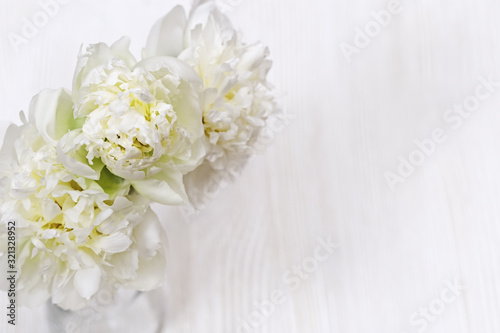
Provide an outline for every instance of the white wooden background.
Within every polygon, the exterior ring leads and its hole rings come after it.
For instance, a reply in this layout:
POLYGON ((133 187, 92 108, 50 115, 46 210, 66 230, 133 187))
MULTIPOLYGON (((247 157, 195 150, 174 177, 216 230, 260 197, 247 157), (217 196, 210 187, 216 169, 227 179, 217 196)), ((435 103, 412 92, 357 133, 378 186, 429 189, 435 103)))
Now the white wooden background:
MULTIPOLYGON (((229 14, 248 42, 261 40, 270 46, 275 63, 270 78, 279 89, 287 93, 282 102, 295 117, 267 153, 254 159, 237 182, 226 188, 200 215, 188 217, 176 208, 158 208, 170 239, 169 270, 165 291, 167 332, 234 333, 243 321, 249 321, 257 303, 270 298, 274 290, 283 290, 285 301, 250 332, 295 333, 414 333, 424 326, 409 322, 412 314, 431 305, 435 312, 423 333, 500 333, 500 91, 494 93, 455 130, 442 119, 447 110, 473 94, 481 76, 500 80, 500 2, 493 0, 403 0, 403 11, 348 63, 339 46, 343 42, 353 43, 356 29, 372 21, 370 12, 388 8, 386 0, 224 0, 235 7, 229 14), (429 138, 436 127, 444 130, 447 138, 417 170, 392 192, 384 178, 384 172, 397 172, 399 155, 407 158, 417 148, 414 141, 429 138), (312 262, 319 238, 335 240, 340 246, 292 291, 281 277, 295 265, 312 262), (439 300, 443 292, 449 298, 447 282, 456 282, 465 288, 447 304, 439 300)), ((111 43, 123 35, 131 35, 136 56, 145 42, 148 30, 155 21, 177 3, 172 0, 70 0, 31 41, 15 51, 7 39, 10 32, 19 33, 24 17, 32 17, 40 8, 36 0, 0 1, 0 82, 1 120, 16 120, 18 109, 27 110, 31 96, 43 88, 70 87, 79 45, 101 41, 111 43)), ((16 332, 43 332, 44 308, 33 311, 22 309, 16 332)), ((6 330, 4 314, 0 330, 6 330)))

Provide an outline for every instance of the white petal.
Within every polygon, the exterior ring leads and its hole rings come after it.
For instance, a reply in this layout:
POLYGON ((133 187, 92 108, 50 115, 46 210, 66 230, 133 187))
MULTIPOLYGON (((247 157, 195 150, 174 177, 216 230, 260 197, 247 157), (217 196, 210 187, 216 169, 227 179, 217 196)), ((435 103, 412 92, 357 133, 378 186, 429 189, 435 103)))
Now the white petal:
POLYGON ((209 0, 201 0, 198 4, 193 7, 190 13, 189 18, 186 29, 185 38, 185 45, 191 45, 191 31, 195 29, 199 25, 205 27, 209 21, 212 21, 213 27, 218 31, 213 31, 218 33, 222 30, 230 30, 234 31, 229 19, 218 10, 214 2, 209 0))
POLYGON ((182 94, 178 100, 173 103, 173 106, 177 116, 180 124, 193 135, 193 139, 199 138, 204 135, 204 129, 202 119, 202 112, 200 103, 199 98, 199 94, 197 90, 193 89, 189 89, 189 87, 185 87, 182 90, 182 94))
POLYGON ((123 37, 120 39, 111 46, 111 49, 114 55, 115 56, 125 61, 129 67, 133 67, 137 62, 137 61, 129 49, 130 47, 130 38, 128 37, 123 37))
POLYGON ((201 79, 194 69, 181 60, 170 57, 154 57, 143 60, 136 65, 149 71, 155 71, 161 68, 168 68, 171 73, 177 75, 190 84, 181 83, 181 95, 173 105, 180 123, 186 129, 192 134, 194 139, 201 137, 204 133, 202 118, 202 112, 199 97, 201 90, 202 83, 201 79))
POLYGON ((89 300, 98 290, 99 288, 101 276, 101 270, 97 267, 92 267, 94 268, 81 269, 76 272, 74 278, 74 286, 79 295, 85 299, 89 300))
POLYGON ((133 202, 124 197, 117 197, 114 202, 111 208, 116 211, 124 209, 133 205, 133 202))
POLYGON ((113 213, 113 209, 107 209, 101 212, 100 212, 93 222, 94 227, 95 226, 98 226, 104 221, 110 217, 113 213))
POLYGON ((248 47, 246 51, 242 54, 240 62, 238 64, 238 70, 243 71, 251 71, 260 66, 269 55, 269 49, 265 46, 261 44, 257 44, 250 47, 248 47))
POLYGON ((206 155, 206 146, 207 142, 205 136, 193 142, 191 149, 191 154, 188 159, 181 161, 180 158, 177 162, 177 170, 181 172, 182 174, 186 174, 192 171, 198 167, 203 162, 206 155))
POLYGON ((187 202, 187 197, 182 180, 182 173, 174 171, 169 171, 158 174, 153 178, 131 182, 133 187, 142 195, 151 200, 166 205, 181 205, 187 202))
POLYGON ((101 249, 105 252, 113 254, 123 252, 129 248, 132 243, 129 237, 122 233, 116 233, 111 235, 102 237, 95 241, 94 246, 101 249))
POLYGON ((104 234, 110 234, 114 232, 117 232, 125 228, 127 228, 130 223, 127 219, 112 218, 106 220, 97 227, 98 231, 104 234))
POLYGON ((176 58, 168 56, 156 56, 154 57, 150 57, 143 60, 136 64, 134 68, 142 68, 152 72, 156 71, 162 68, 167 68, 172 73, 177 75, 192 85, 194 89, 201 89, 202 83, 201 79, 194 69, 184 62, 176 58))
POLYGON ((33 245, 38 249, 43 251, 47 250, 45 245, 37 238, 32 238, 31 240, 33 245))
POLYGON ((141 291, 148 291, 156 288, 160 286, 163 281, 165 277, 166 269, 166 262, 165 257, 163 252, 158 252, 156 256, 149 260, 139 260, 139 267, 137 271, 137 279, 131 282, 128 286, 141 291))
POLYGON ((106 62, 114 58, 119 58, 125 61, 128 66, 133 66, 136 61, 135 59, 128 49, 130 43, 129 38, 125 37, 116 42, 111 47, 104 43, 93 44, 89 45, 85 52, 81 50, 79 57, 73 80, 73 99, 76 104, 80 98, 79 94, 82 83, 90 72, 95 68, 106 64, 106 62))
POLYGON ((34 122, 38 130, 46 142, 55 145, 60 138, 70 130, 81 127, 82 120, 75 120, 73 114, 73 104, 70 92, 64 89, 58 89, 56 90, 45 90, 41 92, 32 99, 30 106, 30 110, 29 117, 31 122, 34 122))
POLYGON ((143 52, 143 58, 146 58, 156 56, 170 56, 177 57, 184 48, 184 33, 187 21, 185 12, 182 6, 178 5, 162 18, 156 22, 149 34, 146 46, 143 52))
POLYGON ((149 208, 143 218, 143 221, 134 228, 134 235, 136 243, 136 246, 139 252, 139 256, 143 259, 149 260, 155 255, 162 246, 166 246, 166 244, 162 244, 162 235, 164 232, 162 228, 158 217, 151 208, 149 208))
POLYGON ((139 266, 137 250, 132 250, 126 252, 120 253, 113 255, 112 259, 113 269, 113 274, 117 279, 124 280, 135 280, 137 275, 136 272, 139 266))
MULTIPOLYGON (((92 232, 93 228, 93 226, 89 226, 91 227, 83 228, 75 228, 73 229, 73 233, 75 236, 74 242, 80 245, 85 244, 88 240, 89 237, 92 232)), ((67 226, 73 226, 69 223, 67 223, 67 226)))
MULTIPOLYGON (((53 288, 52 295, 52 302, 57 305, 61 308, 65 310, 79 310, 83 308, 88 302, 82 297, 80 295, 74 286, 74 283, 66 283, 62 287, 58 288, 53 288)), ((72 281, 74 282, 74 277, 72 281)))
POLYGON ((4 166, 6 168, 10 167, 10 163, 16 158, 14 143, 17 139, 21 137, 21 133, 26 126, 19 126, 12 124, 8 127, 3 139, 3 143, 0 152, 1 159, 0 160, 0 165, 2 166, 0 170, 0 178, 4 173, 9 174, 11 170, 7 169, 4 170, 4 166))
POLYGON ((58 162, 64 165, 68 171, 76 175, 95 180, 99 180, 99 173, 95 170, 85 163, 86 161, 85 157, 78 156, 77 154, 73 153, 73 149, 80 149, 74 142, 76 137, 79 133, 78 131, 72 131, 65 134, 57 144, 57 156, 58 162))
POLYGON ((60 233, 58 230, 50 229, 46 229, 48 230, 44 230, 41 237, 39 238, 44 239, 52 239, 57 237, 61 234, 60 233))
POLYGON ((59 205, 58 205, 52 200, 45 198, 42 202, 42 214, 44 218, 44 220, 48 222, 52 221, 55 217, 61 213, 61 209, 59 205))

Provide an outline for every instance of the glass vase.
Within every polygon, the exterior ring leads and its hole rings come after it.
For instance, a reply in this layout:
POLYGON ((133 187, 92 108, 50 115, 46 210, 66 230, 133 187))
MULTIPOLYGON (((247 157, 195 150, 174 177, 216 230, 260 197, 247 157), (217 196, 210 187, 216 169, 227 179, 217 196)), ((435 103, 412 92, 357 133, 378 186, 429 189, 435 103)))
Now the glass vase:
POLYGON ((65 310, 54 304, 49 300, 47 304, 47 314, 49 330, 52 333, 111 333, 115 332, 120 333, 162 333, 164 326, 165 308, 161 291, 142 292, 127 290, 120 290, 114 294, 108 293, 102 293, 98 295, 95 300, 85 308, 77 311, 65 310))

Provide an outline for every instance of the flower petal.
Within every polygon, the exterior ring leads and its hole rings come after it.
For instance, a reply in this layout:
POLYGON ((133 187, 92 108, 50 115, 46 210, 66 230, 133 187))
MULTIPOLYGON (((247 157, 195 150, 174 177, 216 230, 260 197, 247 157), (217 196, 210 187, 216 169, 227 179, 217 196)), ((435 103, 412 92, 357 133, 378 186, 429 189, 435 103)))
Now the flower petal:
POLYGON ((53 200, 47 198, 43 198, 41 204, 42 202, 42 214, 45 220, 45 221, 49 222, 53 220, 55 217, 61 213, 61 210, 60 206, 56 204, 53 200))
MULTIPOLYGON (((75 151, 79 150, 78 144, 75 142, 79 134, 79 131, 72 131, 65 134, 57 144, 57 156, 58 162, 64 165, 68 171, 80 176, 94 180, 98 180, 100 175, 100 170, 96 170, 85 163, 87 162, 86 158, 77 152, 75 151)), ((101 164, 101 169, 103 166, 101 164)))
POLYGON ((3 139, 3 143, 0 152, 1 159, 0 160, 0 178, 9 175, 12 171, 12 163, 15 159, 16 156, 15 151, 14 143, 21 135, 22 129, 24 128, 13 124, 8 127, 8 128, 3 139))
POLYGON ((151 71, 156 71, 161 68, 167 68, 171 73, 176 74, 192 86, 188 86, 185 82, 179 88, 181 95, 173 104, 177 116, 180 123, 192 134, 194 138, 198 138, 202 136, 204 132, 202 120, 202 115, 201 106, 199 102, 199 95, 201 91, 202 83, 201 79, 194 69, 184 62, 178 59, 170 57, 151 57, 140 62, 135 66, 151 71))
POLYGON ((116 233, 111 235, 102 237, 96 240, 93 245, 94 247, 99 248, 103 251, 111 254, 123 252, 129 248, 132 243, 129 237, 122 233, 116 233))
POLYGON ((130 41, 127 37, 123 37, 112 45, 111 47, 104 43, 90 44, 85 52, 81 51, 78 58, 78 61, 73 80, 73 100, 76 104, 80 98, 79 94, 82 83, 91 71, 95 68, 106 64, 110 60, 114 58, 120 58, 126 62, 128 66, 133 66, 136 62, 136 60, 128 49, 130 41))
POLYGON ((146 213, 143 218, 143 222, 142 222, 134 228, 134 234, 136 246, 139 252, 139 257, 148 260, 155 256, 162 247, 167 245, 162 243, 162 233, 164 233, 158 217, 154 211, 149 207, 146 213))
POLYGON ((119 58, 125 61, 129 67, 132 67, 138 62, 130 51, 130 42, 131 42, 129 37, 123 37, 111 45, 111 50, 114 56, 119 58))
POLYGON ((113 275, 118 279, 127 281, 134 280, 137 276, 136 272, 139 266, 137 251, 138 250, 132 249, 130 251, 119 253, 113 255, 113 275))
POLYGON ((187 23, 186 14, 182 6, 178 5, 162 18, 156 22, 149 34, 146 46, 143 51, 143 58, 146 58, 156 56, 170 56, 177 57, 184 48, 184 31, 187 23))
POLYGON ((101 270, 97 267, 92 267, 94 268, 81 269, 76 272, 74 278, 74 286, 79 295, 85 299, 89 300, 94 294, 98 291, 101 277, 101 270))
POLYGON ((31 122, 35 124, 38 130, 46 142, 55 145, 59 139, 69 131, 81 127, 83 123, 83 119, 74 119, 73 112, 73 104, 69 90, 65 89, 59 89, 55 90, 45 90, 41 92, 32 99, 29 116, 31 122))
POLYGON ((181 205, 187 202, 187 195, 184 188, 182 173, 177 171, 166 171, 156 175, 152 178, 130 182, 136 191, 147 198, 153 201, 166 205, 181 205))
POLYGON ((183 127, 189 131, 193 136, 193 138, 198 138, 204 135, 204 129, 202 119, 202 112, 200 103, 198 97, 198 92, 194 89, 189 89, 185 87, 181 89, 182 93, 182 97, 172 103, 173 106, 179 121, 183 127))
POLYGON ((156 71, 162 68, 167 68, 170 72, 179 76, 186 81, 190 83, 196 89, 201 89, 202 85, 202 81, 200 77, 193 68, 186 63, 176 58, 169 56, 156 56, 147 58, 137 63, 133 69, 138 68, 142 68, 152 72, 156 71))
POLYGON ((137 271, 137 276, 136 280, 132 281, 128 286, 141 291, 148 291, 156 288, 160 286, 163 281, 165 277, 166 263, 164 255, 159 253, 150 260, 143 260, 139 261, 139 267, 137 271))
POLYGON ((211 22, 208 21, 213 20, 217 23, 215 27, 220 30, 219 32, 223 30, 234 30, 230 21, 227 17, 218 10, 216 5, 214 1, 208 0, 202 0, 193 6, 193 7, 189 15, 189 19, 187 25, 185 33, 185 45, 191 45, 191 33, 198 25, 205 26, 211 22))

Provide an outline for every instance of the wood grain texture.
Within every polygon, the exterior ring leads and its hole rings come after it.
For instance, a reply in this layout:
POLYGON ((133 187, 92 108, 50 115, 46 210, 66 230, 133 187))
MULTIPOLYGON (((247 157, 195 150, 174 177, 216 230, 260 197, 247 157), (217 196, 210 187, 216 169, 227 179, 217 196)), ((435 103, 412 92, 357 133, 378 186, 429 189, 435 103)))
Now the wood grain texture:
MULTIPOLYGON (((248 42, 261 40, 270 46, 274 63, 270 79, 285 95, 282 102, 294 118, 267 152, 253 159, 237 181, 227 187, 198 215, 190 216, 175 208, 156 207, 170 238, 169 273, 163 290, 167 304, 165 333, 234 333, 244 321, 250 321, 258 303, 271 298, 273 290, 281 290, 286 300, 251 332, 288 333, 412 333, 422 326, 409 323, 413 313, 438 302, 449 281, 458 280, 466 289, 428 322, 425 333, 500 333, 500 160, 499 156, 500 88, 455 129, 442 118, 448 110, 474 93, 482 77, 500 80, 499 56, 500 36, 500 3, 493 0, 403 1, 403 11, 348 63, 339 46, 343 42, 353 43, 357 27, 364 28, 372 19, 369 13, 387 8, 386 0, 312 0, 244 0, 229 14, 248 42), (384 172, 397 172, 399 155, 407 158, 417 147, 414 141, 428 139, 438 127, 447 137, 414 173, 392 191, 384 178, 384 172), (319 238, 335 240, 340 246, 293 290, 283 279, 283 274, 313 257, 319 238)), ((174 1, 74 0, 65 5, 38 35, 16 53, 7 39, 10 32, 18 32, 24 16, 33 15, 39 8, 35 0, 0 3, 0 86, 3 120, 16 121, 18 109, 27 110, 31 96, 43 88, 70 87, 76 56, 81 44, 103 41, 110 43, 125 34, 132 37, 134 53, 138 55, 153 22, 178 2, 174 1)), ((17 332, 41 332, 45 316, 43 310, 21 310, 17 332)), ((8 328, 2 319, 0 330, 8 328)))

